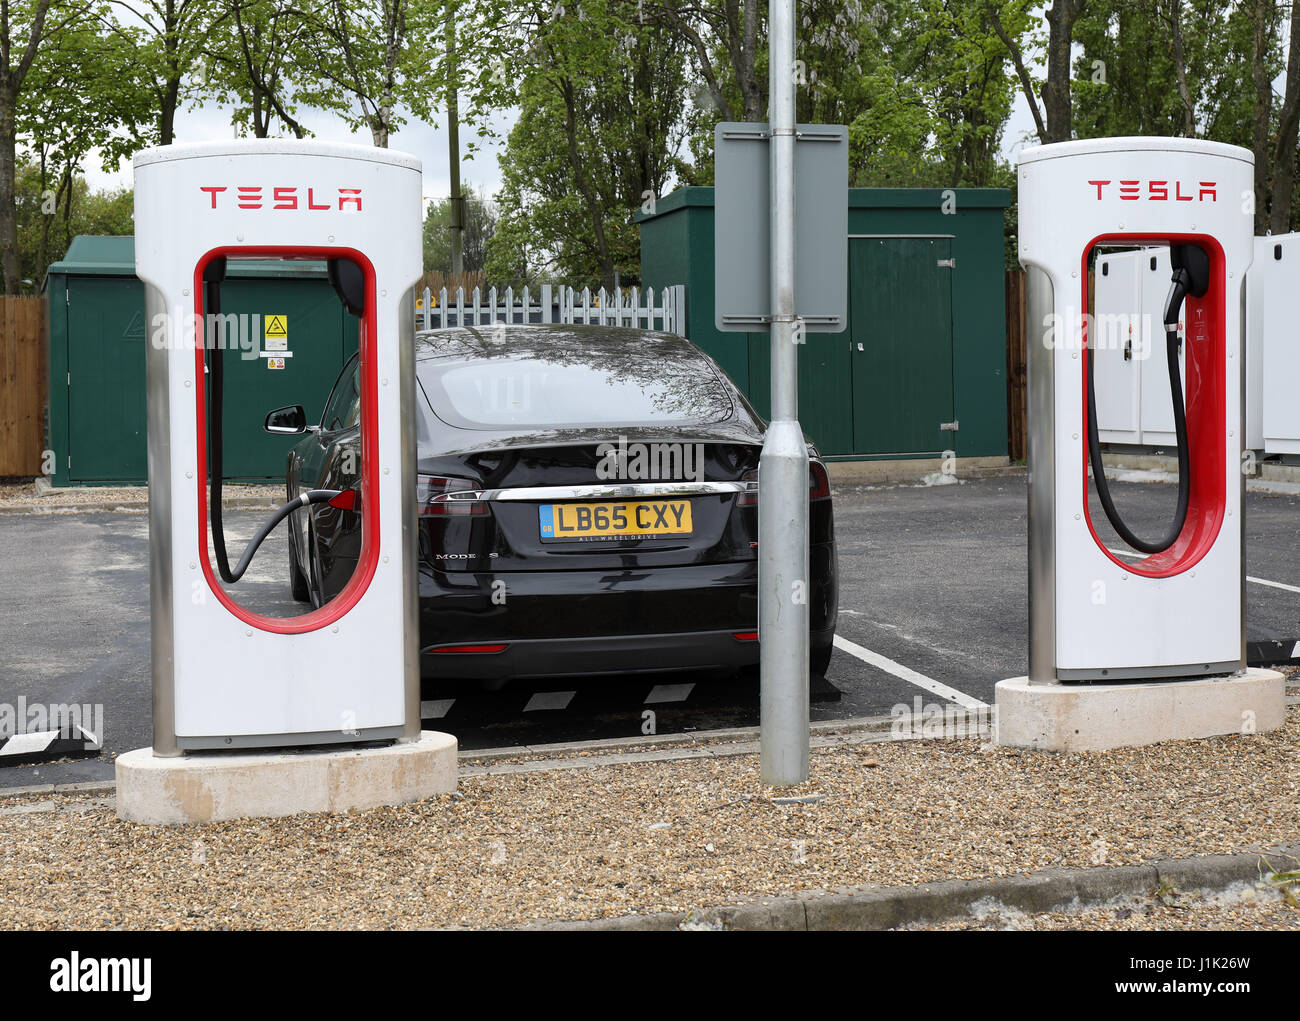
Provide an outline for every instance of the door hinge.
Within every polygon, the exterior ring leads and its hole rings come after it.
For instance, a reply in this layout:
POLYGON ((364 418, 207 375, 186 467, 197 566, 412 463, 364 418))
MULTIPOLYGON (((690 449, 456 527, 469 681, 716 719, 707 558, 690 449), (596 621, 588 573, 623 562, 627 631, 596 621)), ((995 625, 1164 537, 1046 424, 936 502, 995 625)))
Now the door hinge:
POLYGON ((70 388, 71 383, 71 379, 70 370, 67 374, 67 384, 70 388))
POLYGON ((956 259, 955 258, 941 259, 937 261, 937 266, 940 268, 956 269, 956 259))
POLYGON ((951 422, 944 422, 940 423, 940 431, 946 431, 955 432, 959 430, 959 422, 955 420, 951 422))

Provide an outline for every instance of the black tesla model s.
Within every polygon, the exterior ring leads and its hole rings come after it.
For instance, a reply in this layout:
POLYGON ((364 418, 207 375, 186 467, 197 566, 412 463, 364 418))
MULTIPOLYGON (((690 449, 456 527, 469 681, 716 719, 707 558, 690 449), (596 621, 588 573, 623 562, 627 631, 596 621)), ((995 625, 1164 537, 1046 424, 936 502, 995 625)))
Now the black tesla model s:
MULTIPOLYGON (((757 551, 758 467, 765 423, 712 359, 684 338, 627 327, 514 325, 417 333, 420 644, 425 677, 468 678, 500 683, 512 678, 698 668, 740 669, 757 663, 757 551)), ((355 358, 342 371, 319 423, 290 453, 286 480, 290 500, 306 489, 347 489, 360 484, 358 367, 355 358)), ((294 597, 320 606, 342 590, 358 561, 361 512, 318 503, 290 517, 290 574, 294 597)), ((837 611, 836 555, 827 468, 810 444, 810 667, 819 676, 829 663, 837 611)))

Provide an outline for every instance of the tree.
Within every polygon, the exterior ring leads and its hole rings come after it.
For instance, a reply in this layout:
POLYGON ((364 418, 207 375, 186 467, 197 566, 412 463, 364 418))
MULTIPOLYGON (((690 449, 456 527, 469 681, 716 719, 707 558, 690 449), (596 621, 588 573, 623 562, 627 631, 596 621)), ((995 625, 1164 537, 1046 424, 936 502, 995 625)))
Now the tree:
MULTIPOLYGON (((1022 42, 1007 25, 1002 13, 991 0, 985 0, 985 5, 996 32, 1011 55, 1025 97, 1033 116, 1040 141, 1044 144, 1068 140, 1072 137, 1073 120, 1071 91, 1072 51, 1074 26, 1084 10, 1087 0, 1055 0, 1045 13, 1048 30, 1046 46, 1046 76, 1040 87, 1042 103, 1040 107, 1033 80, 1027 65, 1022 42)), ((1031 5, 1031 0, 1021 0, 1011 8, 1017 16, 1023 16, 1031 5)))
POLYGON ((259 138, 269 137, 276 120, 300 139, 307 131, 295 117, 294 70, 302 81, 315 72, 303 73, 301 69, 313 67, 314 55, 303 50, 302 43, 310 26, 290 0, 223 0, 223 16, 216 24, 203 53, 210 66, 207 82, 219 99, 237 104, 233 120, 237 127, 259 138))
MULTIPOLYGON (((498 219, 496 207, 484 193, 466 195, 463 247, 463 271, 471 273, 483 271, 487 264, 487 253, 494 236, 498 219)), ((423 232, 424 270, 452 274, 451 239, 452 210, 450 199, 443 199, 431 203, 425 217, 423 232)), ((514 276, 513 272, 502 279, 513 282, 514 276)))
POLYGON ((49 265, 64 257, 73 237, 79 234, 130 235, 133 231, 133 196, 131 190, 92 191, 81 174, 71 174, 66 184, 67 198, 57 202, 50 196, 40 167, 31 160, 19 160, 16 177, 17 219, 16 246, 21 279, 31 281, 31 291, 39 292, 49 265))
POLYGON ((1270 231, 1275 234, 1286 233, 1290 228, 1294 194, 1297 135, 1300 128, 1300 19, 1293 5, 1290 22, 1285 92, 1279 116, 1276 144, 1273 157, 1271 188, 1270 231))
POLYGON ((298 98, 305 103, 337 112, 353 130, 365 126, 377 147, 387 147, 391 133, 405 121, 398 111, 403 108, 422 120, 429 120, 434 103, 444 90, 434 62, 440 34, 441 0, 322 0, 318 4, 303 6, 298 12, 308 29, 300 44, 310 55, 312 72, 301 77, 298 98))
POLYGON ((207 38, 225 16, 219 0, 111 0, 112 4, 131 15, 131 23, 125 24, 115 18, 109 19, 107 28, 130 48, 129 60, 120 67, 129 68, 144 81, 151 95, 155 120, 154 140, 161 145, 171 144, 175 135, 175 118, 180 105, 188 96, 200 94, 207 81, 207 66, 203 51, 207 38))
POLYGON ((690 54, 694 66, 705 82, 711 106, 721 121, 762 121, 765 116, 767 86, 764 47, 767 0, 642 0, 637 5, 637 20, 642 24, 661 24, 669 27, 682 50, 690 54))
MULTIPOLYGON (((67 24, 43 44, 29 72, 17 120, 19 140, 37 174, 36 189, 43 227, 35 261, 41 274, 48 260, 46 256, 58 212, 66 228, 73 218, 73 205, 85 192, 72 186, 86 159, 97 149, 105 170, 115 170, 124 158, 154 139, 151 95, 143 78, 132 73, 132 42, 98 20, 84 20, 67 24)), ((30 278, 32 270, 24 268, 24 278, 30 278)))
POLYGON ((659 23, 638 20, 634 0, 579 0, 568 7, 546 8, 531 2, 518 13, 531 41, 507 68, 519 83, 520 118, 508 138, 500 202, 501 218, 489 258, 489 273, 503 270, 496 253, 507 253, 512 264, 525 249, 541 259, 541 264, 612 288, 616 275, 634 282, 639 273, 639 237, 631 213, 661 193, 676 162, 673 154, 680 144, 686 73, 675 53, 675 38, 659 23))
POLYGON ((6 1, 0 8, 0 263, 6 295, 19 293, 21 279, 17 250, 15 193, 18 125, 18 106, 29 73, 41 46, 60 22, 67 24, 65 15, 59 12, 47 27, 47 21, 51 0, 16 0, 12 3, 6 1))

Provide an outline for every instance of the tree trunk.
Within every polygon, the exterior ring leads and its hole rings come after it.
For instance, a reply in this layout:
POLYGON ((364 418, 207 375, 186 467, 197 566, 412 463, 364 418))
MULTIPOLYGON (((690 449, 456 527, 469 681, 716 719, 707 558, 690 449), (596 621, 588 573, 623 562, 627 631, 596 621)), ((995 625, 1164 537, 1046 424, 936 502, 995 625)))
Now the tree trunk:
POLYGON ((614 280, 614 266, 605 232, 602 207, 585 174, 577 142, 577 124, 576 103, 572 83, 567 80, 561 84, 561 91, 565 106, 565 126, 568 154, 575 181, 590 213, 597 250, 597 257, 601 267, 603 285, 608 289, 612 289, 614 280))
POLYGON ((11 295, 20 293, 21 284, 18 254, 15 192, 16 176, 16 90, 10 81, 7 69, 4 73, 5 80, 0 82, 0 254, 0 265, 3 271, 4 294, 11 295))
POLYGON ((1181 20, 1181 0, 1171 0, 1170 26, 1177 83, 1183 114, 1184 123, 1183 128, 1185 137, 1191 138, 1196 136, 1194 106, 1187 83, 1186 66, 1181 20))
POLYGON ((1047 49, 1047 74, 1042 90, 1047 141, 1052 142, 1068 141, 1072 135, 1071 59, 1073 26, 1085 7, 1086 0, 1055 0, 1045 14, 1049 25, 1049 37, 1047 49))
POLYGON ((1300 126, 1300 15, 1294 7, 1291 17, 1285 91, 1278 129, 1278 137, 1272 169, 1272 199, 1270 213, 1270 229, 1273 234, 1287 233, 1290 229, 1291 211, 1295 180, 1295 162, 1298 130, 1300 126))
POLYGON ((1041 143, 1046 144, 1050 141, 1030 75, 1020 46, 1006 31, 996 10, 989 0, 985 0, 985 8, 995 32, 1011 55, 1024 96, 1034 119, 1036 132, 1041 143))
POLYGON ((1254 231, 1256 235, 1264 235, 1268 222, 1267 189, 1270 182, 1268 148, 1272 96, 1271 83, 1267 70, 1268 46, 1270 39, 1268 11, 1272 0, 1256 0, 1253 11, 1254 28, 1252 50, 1252 76, 1255 88, 1254 121, 1252 135, 1252 148, 1254 155, 1254 186, 1255 196, 1254 231))
MULTIPOLYGON (((758 9, 760 0, 744 0, 743 21, 743 29, 739 47, 740 56, 736 68, 737 78, 742 91, 746 121, 758 121, 764 118, 762 90, 755 71, 758 28, 758 9)), ((788 73, 794 73, 792 67, 788 73)))
POLYGON ((159 126, 159 145, 171 145, 174 139, 174 121, 178 103, 180 80, 179 76, 167 79, 160 111, 159 126))

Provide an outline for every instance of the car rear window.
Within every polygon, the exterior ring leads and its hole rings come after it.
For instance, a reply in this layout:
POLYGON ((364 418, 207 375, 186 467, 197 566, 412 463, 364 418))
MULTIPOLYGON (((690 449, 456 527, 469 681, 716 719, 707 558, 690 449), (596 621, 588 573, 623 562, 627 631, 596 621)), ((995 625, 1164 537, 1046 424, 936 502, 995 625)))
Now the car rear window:
POLYGON ((734 414, 729 390, 710 365, 701 359, 627 359, 617 365, 565 364, 553 360, 520 358, 446 363, 422 367, 421 379, 438 416, 461 428, 552 427, 602 425, 660 425, 672 423, 708 423, 722 421, 734 414))

